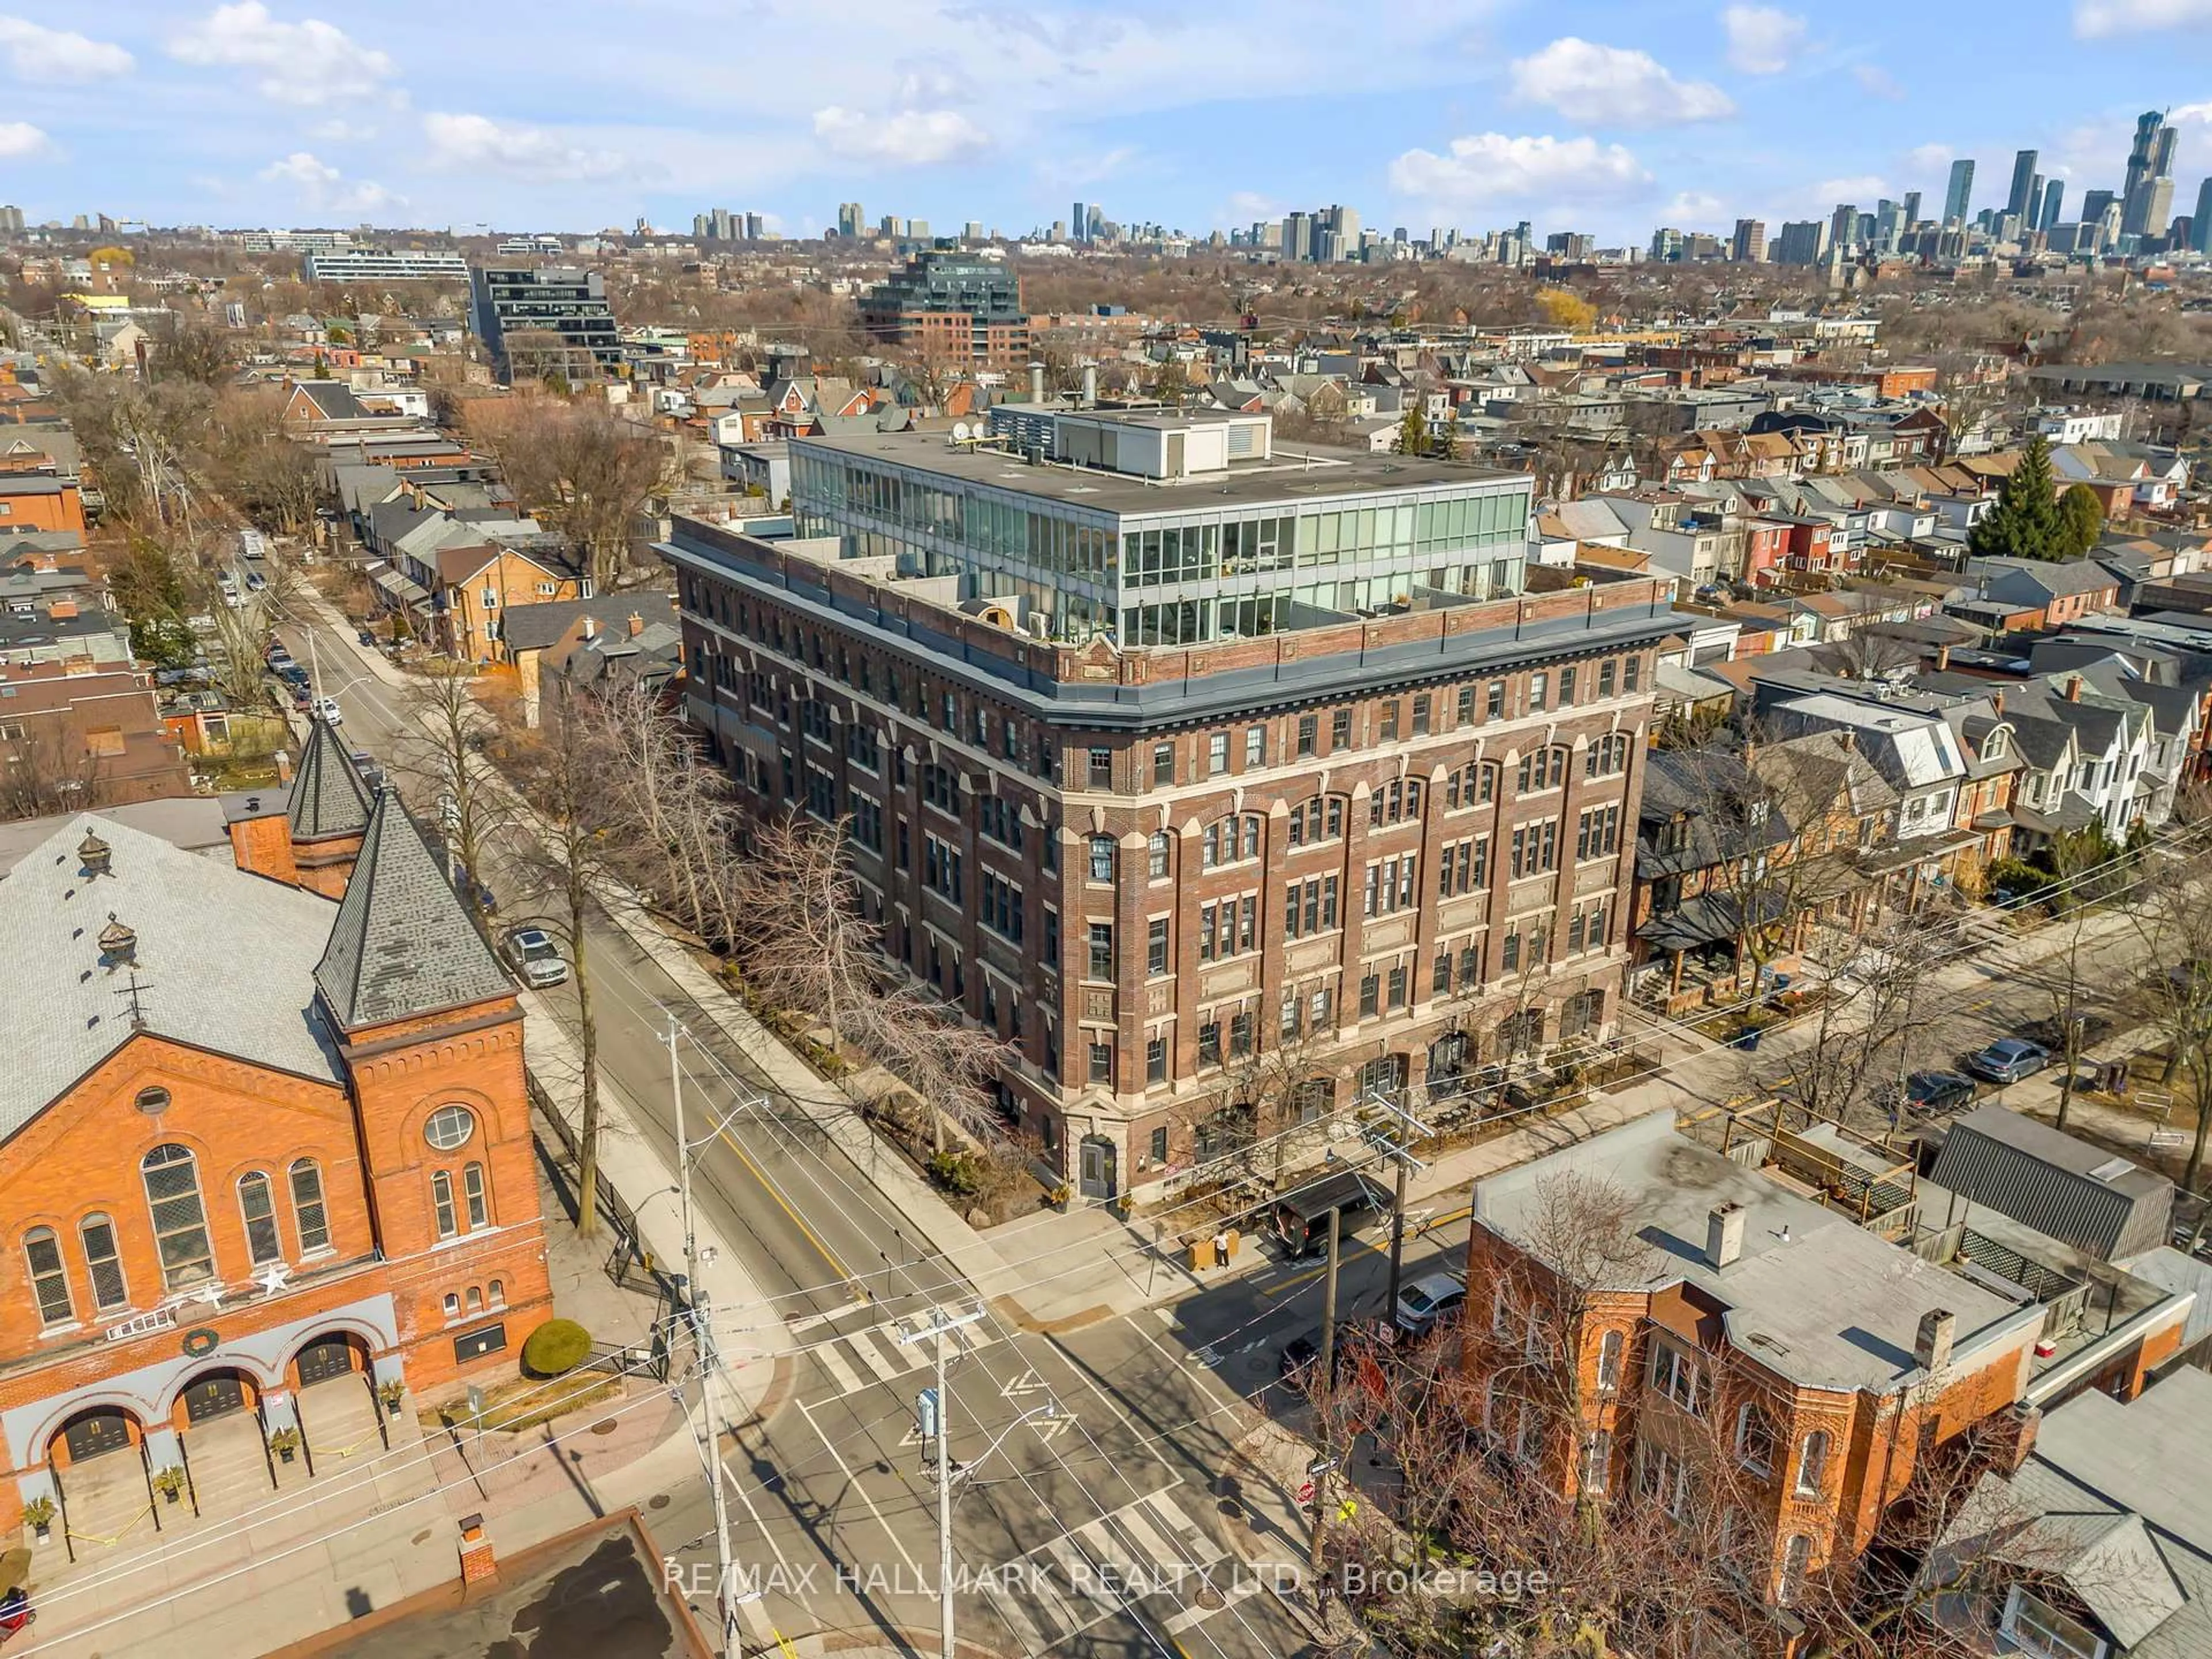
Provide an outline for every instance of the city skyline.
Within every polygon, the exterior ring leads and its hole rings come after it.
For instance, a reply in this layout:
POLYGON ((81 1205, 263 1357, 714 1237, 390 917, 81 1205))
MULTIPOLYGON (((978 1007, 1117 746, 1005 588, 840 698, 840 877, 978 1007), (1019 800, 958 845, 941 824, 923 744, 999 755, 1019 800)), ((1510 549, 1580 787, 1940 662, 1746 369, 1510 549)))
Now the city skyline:
MULTIPOLYGON (((786 236, 820 234, 846 198, 954 232, 972 221, 1019 236, 1097 203, 1107 218, 1209 233, 1342 202, 1371 229, 1492 228, 1521 222, 1634 245, 1662 224, 1726 234, 1739 217, 1778 225, 1915 191, 1941 202, 1954 160, 1977 161, 1976 207, 2003 204, 2015 153, 2030 149, 2070 205, 2101 188, 2124 202, 2136 117, 2164 109, 2173 125, 2172 210, 2186 211, 2212 165, 2212 6, 2196 0, 2051 0, 2033 8, 1969 7, 2051 46, 1988 63, 1988 29, 1908 32, 1897 23, 1772 5, 1401 8, 1347 54, 1320 6, 1190 24, 1068 3, 1042 14, 939 0, 865 0, 836 19, 775 0, 745 13, 746 60, 790 66, 763 86, 668 70, 669 52, 579 58, 562 43, 599 13, 555 1, 526 32, 503 2, 434 15, 409 1, 368 15, 250 1, 191 10, 126 0, 82 33, 0 13, 0 45, 18 93, 0 137, 10 196, 33 222, 94 212, 159 223, 374 224, 588 231, 644 218, 680 233, 703 204, 727 203, 786 236), (1269 95, 1224 95, 1222 65, 1269 95)), ((708 0, 629 0, 616 9, 635 43, 723 37, 731 25, 708 0)))

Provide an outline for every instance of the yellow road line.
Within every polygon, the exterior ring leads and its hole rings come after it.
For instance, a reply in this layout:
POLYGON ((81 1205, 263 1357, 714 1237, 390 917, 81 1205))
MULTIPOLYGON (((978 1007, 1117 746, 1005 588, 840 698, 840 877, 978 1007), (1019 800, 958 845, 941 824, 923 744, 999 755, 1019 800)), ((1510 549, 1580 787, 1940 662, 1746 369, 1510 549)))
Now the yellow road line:
MULTIPOLYGON (((849 1282, 854 1279, 850 1270, 805 1222, 772 1181, 746 1152, 726 1126, 719 1135, 841 1279, 849 1282)), ((855 1299, 866 1299, 864 1293, 855 1299)))

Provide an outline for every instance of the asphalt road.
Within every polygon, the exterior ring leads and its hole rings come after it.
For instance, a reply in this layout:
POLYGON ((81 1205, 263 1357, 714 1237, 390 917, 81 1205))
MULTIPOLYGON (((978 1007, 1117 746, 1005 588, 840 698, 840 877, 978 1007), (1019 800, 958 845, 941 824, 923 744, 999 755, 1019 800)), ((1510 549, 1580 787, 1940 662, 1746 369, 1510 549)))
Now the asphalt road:
MULTIPOLYGON (((869 1632, 927 1648, 935 1633, 938 1534, 935 1481, 916 1427, 917 1394, 934 1382, 933 1338, 902 1341, 934 1305, 978 1310, 980 1304, 850 1160, 823 1146, 804 1116, 775 1097, 703 1012, 602 915, 587 931, 602 1066, 642 1110, 641 1132, 672 1154, 665 1018, 672 1011, 694 1039, 681 1045, 689 1134, 729 1120, 694 1162, 694 1198, 800 1339, 789 1390, 765 1419, 733 1425, 725 1463, 737 1559, 763 1591, 744 1615, 769 1632, 869 1632), (705 1055, 766 1097, 754 1107, 705 1055)), ((1273 1374, 1275 1349, 1318 1321, 1318 1277, 1307 1266, 1238 1277, 1175 1310, 1152 1310, 1059 1340, 1011 1329, 989 1313, 954 1337, 947 1363, 956 1493, 954 1537, 962 1640, 1004 1652, 1255 1659, 1302 1651, 1306 1638, 1269 1589, 1236 1561, 1216 1488, 1251 1390, 1273 1374)), ((399 766, 407 719, 350 635, 309 618, 279 628, 297 660, 315 664, 322 691, 337 700, 349 745, 376 756, 419 816, 435 811, 430 792, 399 766)), ((711 1499, 696 1480, 651 1516, 655 1536, 698 1575, 693 1602, 713 1626, 711 1499)), ((1346 1306, 1358 1286, 1380 1308, 1382 1268, 1371 1249, 1352 1247, 1346 1261, 1346 1306)), ((495 841, 482 873, 502 902, 500 927, 514 926, 514 868, 495 841)), ((549 999, 574 1034, 574 984, 549 999)), ((1282 1559, 1302 1559, 1303 1542, 1285 1540, 1282 1559)))

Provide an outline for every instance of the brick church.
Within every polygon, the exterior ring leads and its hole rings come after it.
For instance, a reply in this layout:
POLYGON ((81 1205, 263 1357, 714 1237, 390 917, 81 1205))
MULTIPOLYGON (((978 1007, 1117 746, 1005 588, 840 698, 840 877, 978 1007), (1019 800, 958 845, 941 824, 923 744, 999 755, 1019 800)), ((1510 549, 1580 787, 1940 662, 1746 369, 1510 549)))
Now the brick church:
POLYGON ((226 802, 231 856, 210 856, 92 812, 71 816, 0 878, 0 1006, 9 1010, 8 1059, 0 1073, 0 1426, 12 1480, 0 1481, 0 1528, 29 1501, 89 1491, 96 1464, 149 1480, 197 1461, 196 1437, 305 1432, 312 1457, 317 1421, 374 1416, 376 1386, 396 1382, 419 1394, 513 1374, 523 1338, 550 1312, 524 1072, 523 1021, 513 986, 395 795, 369 791, 333 731, 317 724, 292 787, 226 802))

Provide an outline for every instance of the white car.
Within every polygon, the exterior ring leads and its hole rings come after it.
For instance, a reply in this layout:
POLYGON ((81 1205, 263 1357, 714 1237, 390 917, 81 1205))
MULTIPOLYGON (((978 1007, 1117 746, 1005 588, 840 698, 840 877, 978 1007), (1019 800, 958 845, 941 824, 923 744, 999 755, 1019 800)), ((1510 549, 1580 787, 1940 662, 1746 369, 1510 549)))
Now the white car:
POLYGON ((343 726, 343 712, 335 699, 328 696, 321 696, 314 699, 312 707, 313 717, 334 727, 343 726))
POLYGON ((566 981, 570 969, 550 935, 538 927, 525 927, 511 930, 506 937, 504 951, 520 976, 532 988, 546 988, 566 981))
POLYGON ((1438 1273, 1425 1276, 1401 1291, 1394 1313, 1395 1324, 1410 1336, 1421 1336, 1432 1328, 1440 1319, 1462 1307, 1468 1296, 1464 1279, 1454 1273, 1438 1273))

